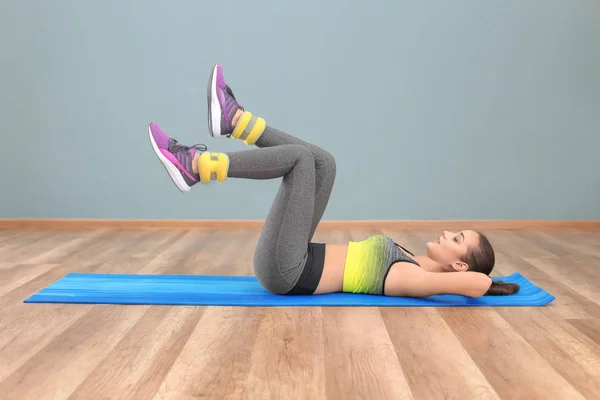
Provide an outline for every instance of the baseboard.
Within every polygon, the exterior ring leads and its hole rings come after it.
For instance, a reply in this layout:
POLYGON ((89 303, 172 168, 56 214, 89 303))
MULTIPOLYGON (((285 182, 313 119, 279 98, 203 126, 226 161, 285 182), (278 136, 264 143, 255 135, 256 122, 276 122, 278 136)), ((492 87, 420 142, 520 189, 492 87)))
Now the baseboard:
MULTIPOLYGON (((417 230, 437 230, 441 229, 458 230, 466 229, 481 230, 540 230, 563 229, 600 229, 600 220, 339 220, 324 220, 319 226, 319 230, 366 229, 417 230)), ((264 220, 136 220, 114 219, 0 219, 0 229, 23 229, 27 228, 42 229, 92 229, 99 228, 144 229, 153 228, 166 229, 211 229, 234 230, 261 230, 264 220)))

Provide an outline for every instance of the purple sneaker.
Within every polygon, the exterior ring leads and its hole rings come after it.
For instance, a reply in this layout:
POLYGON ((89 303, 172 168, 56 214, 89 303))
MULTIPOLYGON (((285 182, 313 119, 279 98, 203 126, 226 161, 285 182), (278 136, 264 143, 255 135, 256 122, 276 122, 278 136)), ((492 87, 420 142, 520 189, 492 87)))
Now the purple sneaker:
POLYGON ((155 123, 149 124, 149 134, 150 140, 156 154, 166 169, 176 186, 183 192, 189 191, 194 184, 200 182, 199 174, 193 173, 192 162, 197 151, 203 152, 207 150, 206 145, 200 144, 189 146, 181 145, 174 139, 170 137, 155 123))
POLYGON ((234 116, 238 109, 243 109, 242 105, 238 103, 231 89, 226 83, 223 74, 223 67, 217 63, 214 67, 210 77, 207 90, 209 131, 212 137, 217 137, 224 135, 231 135, 234 129, 232 122, 234 116))

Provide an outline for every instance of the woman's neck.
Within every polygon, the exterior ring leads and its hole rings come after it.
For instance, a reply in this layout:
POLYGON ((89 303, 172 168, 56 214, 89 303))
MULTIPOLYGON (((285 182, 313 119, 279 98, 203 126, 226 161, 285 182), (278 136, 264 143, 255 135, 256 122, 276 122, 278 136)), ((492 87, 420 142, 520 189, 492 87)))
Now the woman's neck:
POLYGON ((421 268, 429 272, 446 272, 449 270, 448 267, 441 264, 433 260, 426 255, 413 256, 414 260, 418 262, 421 268))

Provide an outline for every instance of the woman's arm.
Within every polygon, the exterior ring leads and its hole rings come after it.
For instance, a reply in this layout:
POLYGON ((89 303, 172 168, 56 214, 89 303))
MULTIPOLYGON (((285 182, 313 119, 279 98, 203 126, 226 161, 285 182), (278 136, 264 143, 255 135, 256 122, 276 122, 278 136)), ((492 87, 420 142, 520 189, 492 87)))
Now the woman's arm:
POLYGON ((475 272, 454 272, 438 273, 428 272, 415 265, 408 263, 396 263, 391 269, 387 277, 385 284, 385 295, 392 296, 425 297, 440 294, 454 294, 472 297, 479 297, 485 294, 491 286, 492 282, 491 278, 483 273, 475 272))

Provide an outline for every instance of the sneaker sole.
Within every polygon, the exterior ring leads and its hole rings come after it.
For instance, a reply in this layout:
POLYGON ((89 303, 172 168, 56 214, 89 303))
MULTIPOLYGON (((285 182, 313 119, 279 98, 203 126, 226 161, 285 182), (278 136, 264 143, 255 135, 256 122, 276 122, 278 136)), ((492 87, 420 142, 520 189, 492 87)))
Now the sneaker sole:
POLYGON ((191 188, 185 181, 182 176, 177 167, 172 163, 162 154, 155 141, 153 137, 152 132, 149 125, 148 130, 150 140, 155 153, 169 174, 171 178, 179 190, 183 192, 188 192, 191 188))
POLYGON ((215 65, 212 72, 209 80, 209 84, 207 90, 207 96, 209 111, 208 119, 209 121, 209 132, 212 137, 221 137, 221 108, 217 94, 217 86, 216 82, 218 65, 215 65))

